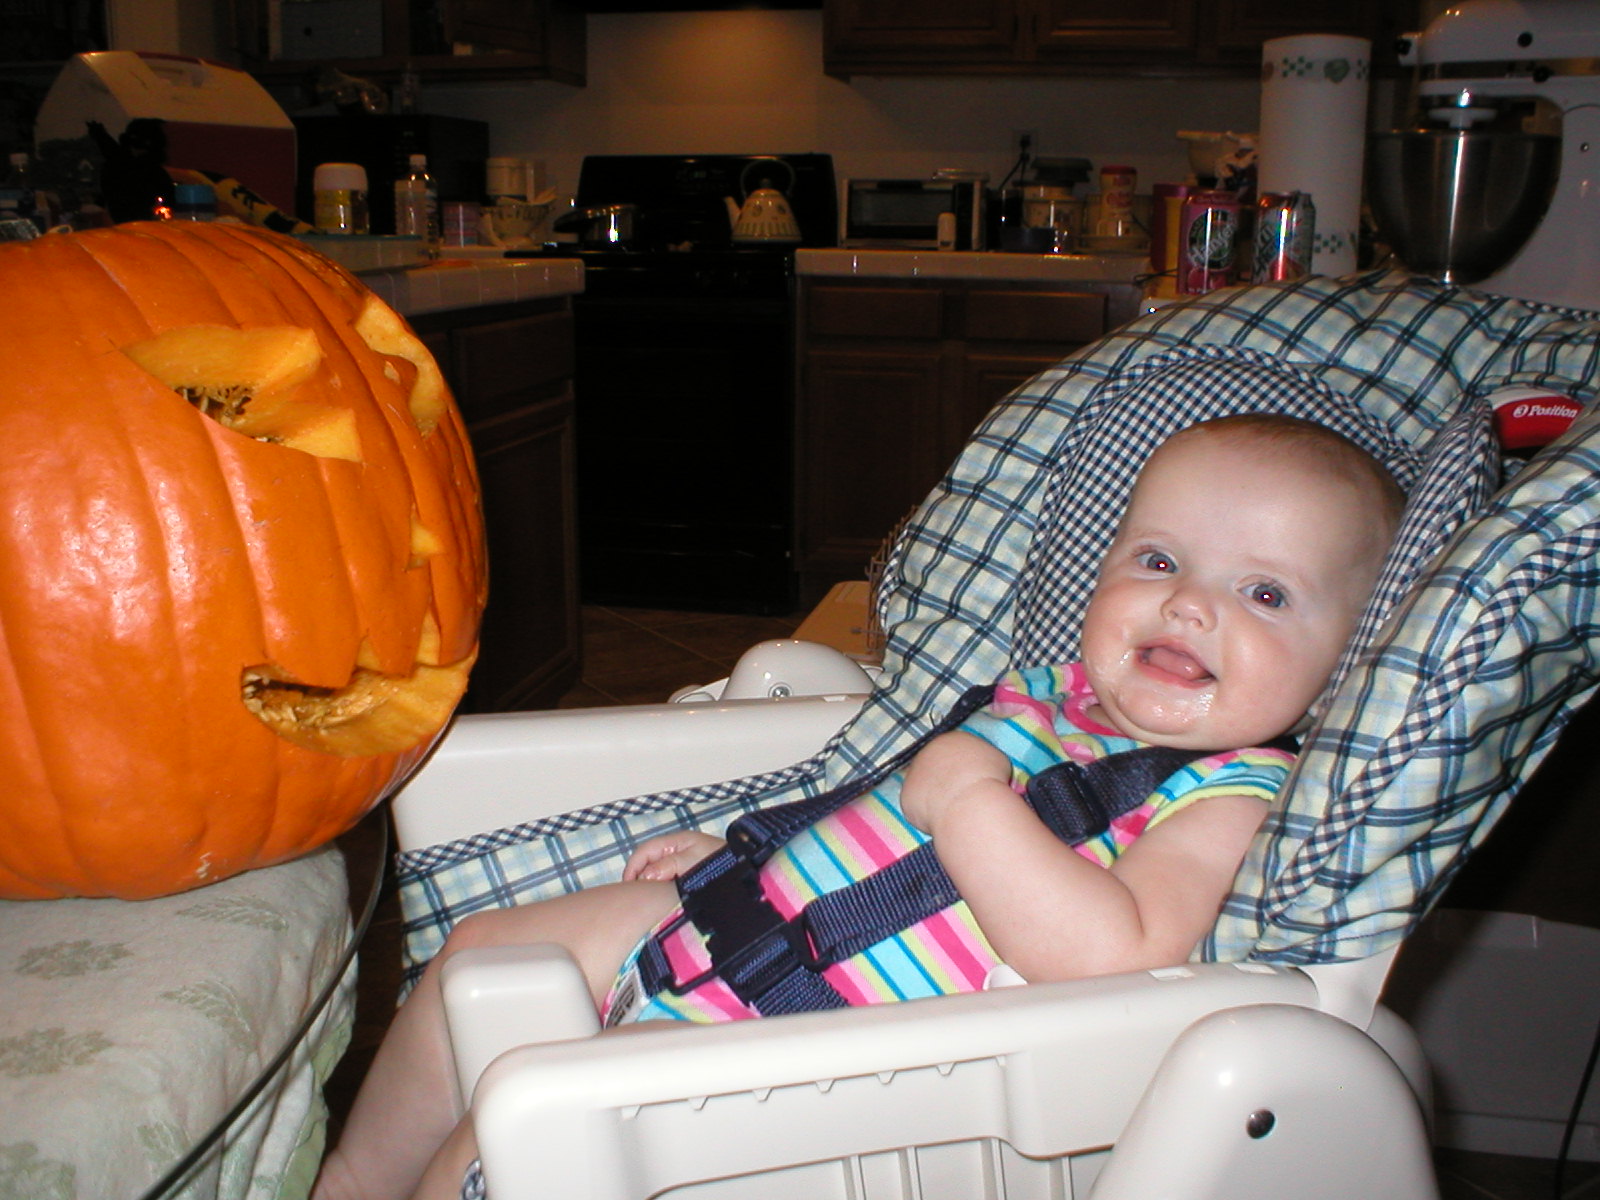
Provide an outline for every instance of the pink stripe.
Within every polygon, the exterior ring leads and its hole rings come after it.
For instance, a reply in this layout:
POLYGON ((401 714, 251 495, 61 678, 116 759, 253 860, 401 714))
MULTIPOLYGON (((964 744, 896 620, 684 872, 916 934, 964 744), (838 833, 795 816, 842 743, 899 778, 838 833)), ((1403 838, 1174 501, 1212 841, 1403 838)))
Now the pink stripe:
POLYGON ((690 979, 702 973, 709 965, 709 957, 699 939, 693 932, 693 924, 686 924, 662 939, 662 947, 674 978, 678 980, 690 979))
POLYGON ((1000 709, 1007 720, 1015 720, 1023 714, 1029 715, 1036 724, 1035 728, 1049 730, 1053 728, 1054 722, 1055 705, 1007 688, 998 688, 994 703, 995 709, 1000 709), (1003 709, 1016 709, 1021 711, 1015 716, 1003 709))
MULTIPOLYGON (((942 971, 956 991, 980 990, 989 970, 998 960, 964 922, 947 911, 901 934, 903 947, 910 956, 920 961, 936 975, 942 971)), ((878 983, 881 972, 875 968, 862 965, 862 959, 858 956, 823 971, 826 979, 853 1005, 878 1004, 895 998, 887 985, 878 983)), ((928 987, 936 989, 945 985, 930 982, 928 987)))
MULTIPOLYGON (((845 872, 851 879, 860 879, 905 855, 912 847, 907 844, 895 845, 892 839, 894 831, 879 813, 867 811, 865 805, 856 801, 806 832, 825 844, 831 840, 846 860, 845 872)), ((785 919, 792 919, 814 897, 812 888, 781 852, 762 873, 763 893, 785 919)))
POLYGON ((937 914, 920 924, 918 931, 945 970, 968 990, 978 990, 995 961, 983 955, 979 945, 964 924, 947 911, 937 914))
POLYGON ((861 805, 853 804, 833 816, 833 823, 854 852, 865 861, 866 865, 876 870, 905 856, 911 847, 890 841, 893 833, 885 820, 865 814, 861 805))
MULTIPOLYGON (((676 1000, 690 1011, 717 1014, 724 1020, 746 1019, 755 1015, 720 978, 713 978, 676 1000)), ((709 964, 709 956, 691 925, 685 925, 661 941, 675 980, 691 979, 702 973, 709 964)))
POLYGON ((685 1004, 691 1004, 703 1012, 718 1014, 722 1020, 731 1021, 756 1018, 760 1015, 742 1002, 722 980, 716 979, 696 989, 689 995, 682 998, 685 1004))
POLYGON ((824 969, 823 976, 851 1006, 862 1006, 884 1002, 885 998, 867 985, 861 971, 853 965, 853 959, 824 969))
POLYGON ((809 897, 803 899, 800 892, 801 880, 798 872, 785 860, 776 857, 759 873, 763 894, 785 920, 793 919, 809 901, 809 897))

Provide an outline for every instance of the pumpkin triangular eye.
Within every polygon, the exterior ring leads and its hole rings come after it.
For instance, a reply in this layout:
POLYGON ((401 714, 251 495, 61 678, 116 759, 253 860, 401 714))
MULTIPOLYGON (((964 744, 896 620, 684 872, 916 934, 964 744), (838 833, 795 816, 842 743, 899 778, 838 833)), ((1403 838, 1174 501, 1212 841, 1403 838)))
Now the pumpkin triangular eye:
POLYGON ((237 329, 223 326, 197 325, 175 328, 122 349, 130 359, 196 407, 204 415, 245 436, 280 444, 321 457, 362 461, 354 414, 345 408, 307 402, 297 397, 297 389, 314 376, 324 357, 315 333, 306 327, 284 326, 237 329))

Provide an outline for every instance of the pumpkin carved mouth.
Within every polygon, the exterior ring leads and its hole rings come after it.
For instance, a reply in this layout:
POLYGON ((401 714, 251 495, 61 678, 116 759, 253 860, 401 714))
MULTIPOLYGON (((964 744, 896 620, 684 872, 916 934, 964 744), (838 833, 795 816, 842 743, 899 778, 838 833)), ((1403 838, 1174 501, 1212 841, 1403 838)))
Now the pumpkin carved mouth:
POLYGON ((339 688, 311 685, 291 678, 273 666, 264 664, 245 669, 241 678, 241 696, 244 706, 277 734, 304 748, 340 756, 357 756, 390 753, 408 749, 437 730, 447 720, 464 692, 475 656, 439 667, 418 663, 410 676, 389 675, 364 667, 355 668, 348 683, 339 688))

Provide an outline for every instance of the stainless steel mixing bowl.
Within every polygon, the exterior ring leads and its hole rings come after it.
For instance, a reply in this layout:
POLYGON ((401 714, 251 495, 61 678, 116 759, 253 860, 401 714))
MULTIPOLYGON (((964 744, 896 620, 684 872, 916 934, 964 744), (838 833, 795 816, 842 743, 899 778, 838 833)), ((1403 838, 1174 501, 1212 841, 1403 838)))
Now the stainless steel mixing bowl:
POLYGON ((1379 236, 1411 271, 1461 285, 1484 279, 1509 262, 1533 232, 1549 204, 1559 169, 1560 139, 1553 135, 1498 131, 1428 129, 1381 132, 1369 137, 1368 197, 1379 236))

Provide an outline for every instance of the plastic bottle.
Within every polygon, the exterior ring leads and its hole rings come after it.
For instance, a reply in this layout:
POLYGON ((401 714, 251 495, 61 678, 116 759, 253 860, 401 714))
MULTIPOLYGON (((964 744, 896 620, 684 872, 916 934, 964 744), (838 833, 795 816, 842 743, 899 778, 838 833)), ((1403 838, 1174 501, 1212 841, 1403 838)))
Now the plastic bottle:
POLYGON ((24 219, 39 224, 36 215, 36 190, 34 186, 26 152, 10 153, 9 168, 3 182, 0 182, 0 217, 7 219, 24 219))
POLYGON ((426 155, 412 154, 409 159, 409 175, 395 183, 395 230, 398 235, 421 237, 427 247, 435 247, 440 241, 440 217, 437 194, 433 181, 426 169, 426 155))
POLYGON ((210 221, 217 219, 217 204, 215 191, 209 184, 176 184, 172 213, 173 220, 210 221))

